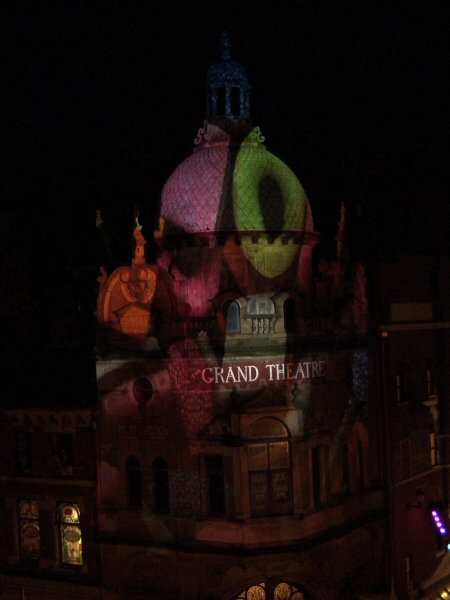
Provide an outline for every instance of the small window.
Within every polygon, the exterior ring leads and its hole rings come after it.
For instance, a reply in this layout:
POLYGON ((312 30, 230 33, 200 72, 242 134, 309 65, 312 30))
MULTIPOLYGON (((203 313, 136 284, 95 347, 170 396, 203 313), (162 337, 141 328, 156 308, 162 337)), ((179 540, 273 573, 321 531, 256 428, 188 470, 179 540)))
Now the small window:
POLYGON ((154 511, 163 513, 168 512, 170 507, 169 482, 169 475, 167 463, 164 459, 157 457, 153 462, 152 466, 154 490, 154 511))
POLYGON ((126 475, 127 497, 128 506, 131 508, 138 508, 142 507, 142 492, 141 469, 139 460, 133 456, 129 456, 126 461, 126 475))
POLYGON ((15 434, 14 441, 15 474, 20 476, 31 475, 32 471, 32 454, 31 433, 22 433, 20 432, 15 434))
POLYGON ((73 504, 62 504, 59 508, 58 520, 60 529, 61 553, 62 564, 82 565, 82 537, 80 523, 80 513, 78 507, 73 504))
POLYGON ((240 306, 236 301, 232 301, 225 304, 224 309, 226 320, 226 332, 231 333, 240 333, 241 326, 240 321, 240 306))
POLYGON ((146 377, 138 377, 135 381, 133 385, 133 392, 134 396, 138 403, 144 405, 149 402, 152 398, 154 393, 154 387, 152 382, 150 378, 146 377))
POLYGON ((296 302, 291 298, 287 298, 283 304, 284 320, 284 328, 287 333, 291 333, 295 332, 296 328, 296 302))
POLYGON ((32 501, 22 501, 19 507, 19 517, 21 541, 21 556, 25 559, 39 559, 41 550, 40 535, 39 515, 36 502, 32 501))
POLYGON ((223 456, 206 456, 206 465, 208 488, 209 514, 225 514, 225 493, 224 470, 224 460, 223 456))
POLYGON ((55 477, 71 477, 73 474, 73 457, 72 434, 68 433, 63 433, 61 434, 56 434, 54 438, 54 450, 55 472, 55 477))

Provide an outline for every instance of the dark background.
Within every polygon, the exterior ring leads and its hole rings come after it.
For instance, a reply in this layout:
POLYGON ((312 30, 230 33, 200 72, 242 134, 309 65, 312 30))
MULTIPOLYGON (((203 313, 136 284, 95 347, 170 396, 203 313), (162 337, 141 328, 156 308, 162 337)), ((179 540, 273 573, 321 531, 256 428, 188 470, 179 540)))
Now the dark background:
MULTIPOLYGON (((3 389, 7 398, 30 395, 59 397, 78 360, 89 362, 96 277, 100 263, 111 267, 130 260, 132 211, 137 202, 146 237, 150 239, 162 185, 177 165, 191 153, 194 138, 205 117, 205 80, 208 67, 220 57, 219 36, 225 28, 230 33, 232 58, 245 65, 252 85, 251 114, 265 137, 268 150, 282 159, 296 173, 310 198, 316 227, 323 234, 322 253, 332 253, 341 202, 346 202, 354 256, 370 263, 393 258, 398 251, 449 253, 449 10, 447 1, 419 0, 375 2, 342 1, 185 3, 181 9, 171 2, 48 2, 3 4, 1 19, 3 108, 1 128, 2 211, 0 232, 3 272, 0 308, 5 370, 3 389), (95 227, 95 209, 102 209, 113 257, 106 255, 104 243, 95 227), (57 365, 49 383, 48 367, 57 365), (23 361, 31 374, 24 378, 23 361)), ((76 398, 89 394, 85 383, 64 392, 76 398)))

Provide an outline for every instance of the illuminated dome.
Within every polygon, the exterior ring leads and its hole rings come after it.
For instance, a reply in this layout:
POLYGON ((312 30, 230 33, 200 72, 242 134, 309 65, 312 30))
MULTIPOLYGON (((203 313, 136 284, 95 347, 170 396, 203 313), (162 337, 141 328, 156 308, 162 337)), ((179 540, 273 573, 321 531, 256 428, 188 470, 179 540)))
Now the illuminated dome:
POLYGON ((258 128, 253 128, 249 118, 250 88, 245 68, 230 59, 228 36, 225 32, 222 36, 222 57, 208 70, 207 81, 208 103, 208 119, 198 133, 194 153, 178 166, 166 183, 162 193, 161 214, 164 226, 160 234, 164 236, 185 232, 189 234, 220 231, 301 232, 313 229, 306 195, 299 181, 290 169, 278 158, 266 150, 263 137, 258 128))
POLYGON ((291 170, 278 158, 266 150, 262 143, 263 139, 257 127, 238 145, 231 144, 229 135, 216 125, 206 123, 195 140, 197 147, 192 155, 182 162, 168 180, 163 190, 161 213, 165 223, 165 234, 183 231, 190 233, 221 231, 278 231, 282 230, 305 231, 308 202, 302 186, 291 170))

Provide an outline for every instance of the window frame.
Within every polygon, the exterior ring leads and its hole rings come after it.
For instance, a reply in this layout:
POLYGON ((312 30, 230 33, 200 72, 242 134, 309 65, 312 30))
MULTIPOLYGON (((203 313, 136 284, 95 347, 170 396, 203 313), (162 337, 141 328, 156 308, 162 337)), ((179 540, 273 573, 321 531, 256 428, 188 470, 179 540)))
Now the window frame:
POLYGON ((246 445, 248 468, 248 481, 250 514, 254 518, 279 516, 292 514, 294 509, 291 434, 285 423, 274 417, 262 417, 253 423, 249 430, 246 445), (255 435, 252 431, 257 426, 261 426, 262 421, 277 423, 279 428, 284 430, 284 434, 280 435, 264 435, 255 435), (265 494, 267 508, 260 511, 255 508, 258 494, 258 487, 264 491, 259 491, 259 495, 265 494), (278 499, 276 495, 285 488, 287 508, 277 508, 278 499), (257 462, 262 459, 266 464, 266 468, 250 468, 252 460, 257 467, 257 462), (286 447, 287 452, 276 452, 281 448, 280 444, 286 447), (287 459, 287 466, 272 466, 277 464, 282 465, 282 461, 287 459), (255 458, 258 453, 258 446, 260 458, 255 458), (265 493, 263 487, 266 487, 265 493))
POLYGON ((20 555, 23 560, 39 560, 41 557, 41 534, 39 514, 39 509, 36 501, 32 500, 24 500, 19 503, 18 512, 20 543, 20 555), (37 547, 35 552, 28 551, 24 542, 25 537, 37 540, 37 547), (33 529, 37 531, 36 536, 31 536, 25 532, 28 529, 33 529), (23 515, 23 510, 28 504, 31 508, 30 512, 23 515))
POLYGON ((83 563, 82 536, 81 521, 81 511, 76 503, 69 503, 65 502, 58 505, 57 521, 59 532, 60 561, 63 566, 76 567, 80 567, 83 563), (70 552, 78 550, 78 558, 75 560, 70 560, 70 552), (78 539, 69 540, 66 535, 69 531, 75 533, 74 539, 79 534, 78 539), (74 510, 77 517, 71 518, 74 510), (68 513, 69 510, 73 512, 68 513))

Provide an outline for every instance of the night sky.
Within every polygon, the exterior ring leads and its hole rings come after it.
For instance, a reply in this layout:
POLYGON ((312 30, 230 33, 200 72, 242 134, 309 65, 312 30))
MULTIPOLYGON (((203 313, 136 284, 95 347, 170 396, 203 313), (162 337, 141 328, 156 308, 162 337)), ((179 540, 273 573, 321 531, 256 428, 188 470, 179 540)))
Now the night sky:
MULTIPOLYGON (((11 289, 29 297, 32 266, 39 264, 41 283, 33 288, 34 300, 27 299, 35 314, 48 315, 65 303, 68 312, 81 303, 89 313, 93 295, 89 290, 105 251, 95 229, 95 208, 101 208, 118 262, 130 260, 131 209, 138 203, 145 234, 150 237, 162 185, 176 166, 191 153, 195 136, 205 117, 207 68, 220 57, 220 33, 229 31, 232 57, 246 67, 252 87, 251 111, 255 124, 260 126, 268 149, 287 163, 300 179, 311 202, 316 228, 324 234, 323 252, 330 252, 343 200, 347 205, 355 255, 374 261, 392 258, 399 249, 450 253, 449 136, 450 11, 448 2, 435 0, 375 2, 340 1, 183 3, 181 9, 171 2, 15 2, 13 10, 3 7, 1 19, 3 49, 2 86, 4 93, 2 124, 2 260, 10 277, 13 257, 23 252, 23 274, 15 274, 3 294, 12 305, 11 289)), ((32 338, 40 341, 49 318, 43 316, 32 338)), ((8 321, 13 310, 2 307, 2 319, 8 321)))

